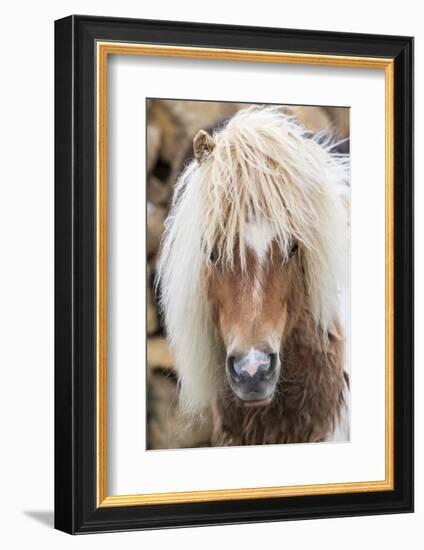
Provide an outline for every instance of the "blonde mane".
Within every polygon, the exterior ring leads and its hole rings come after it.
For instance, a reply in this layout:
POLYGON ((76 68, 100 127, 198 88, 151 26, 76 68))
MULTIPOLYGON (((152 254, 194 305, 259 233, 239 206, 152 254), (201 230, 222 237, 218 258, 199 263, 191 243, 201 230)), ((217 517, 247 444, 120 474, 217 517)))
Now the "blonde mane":
POLYGON ((334 143, 319 136, 312 136, 290 116, 277 107, 256 107, 239 111, 225 126, 213 133, 214 148, 204 162, 191 161, 177 182, 171 211, 167 220, 158 267, 158 280, 161 290, 161 306, 164 313, 169 341, 175 356, 181 387, 181 405, 186 413, 197 414, 209 405, 216 391, 217 371, 223 359, 202 284, 202 272, 212 253, 224 265, 231 269, 236 253, 244 270, 249 239, 248 228, 251 223, 270 228, 284 259, 288 257, 294 240, 298 243, 305 261, 305 283, 310 311, 317 327, 325 333, 338 316, 339 306, 338 291, 346 276, 347 215, 344 199, 348 177, 348 163, 345 157, 333 153, 334 143))

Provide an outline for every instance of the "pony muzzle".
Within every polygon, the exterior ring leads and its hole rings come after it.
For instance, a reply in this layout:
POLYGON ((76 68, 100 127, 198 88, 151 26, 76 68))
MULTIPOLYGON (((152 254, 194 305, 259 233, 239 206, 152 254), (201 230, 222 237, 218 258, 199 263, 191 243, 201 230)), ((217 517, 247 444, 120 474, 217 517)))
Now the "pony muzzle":
POLYGON ((252 348, 247 353, 236 355, 232 354, 227 356, 226 365, 227 375, 230 387, 236 396, 242 401, 245 406, 258 406, 270 404, 274 393, 277 380, 278 368, 278 354, 274 353, 268 353, 252 348))

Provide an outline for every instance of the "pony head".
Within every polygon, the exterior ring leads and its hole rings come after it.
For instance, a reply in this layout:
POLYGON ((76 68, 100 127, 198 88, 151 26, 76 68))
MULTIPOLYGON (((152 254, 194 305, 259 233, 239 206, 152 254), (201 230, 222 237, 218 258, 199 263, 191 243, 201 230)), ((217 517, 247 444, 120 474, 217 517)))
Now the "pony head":
POLYGON ((210 135, 202 130, 194 138, 195 159, 187 166, 176 185, 173 203, 166 225, 158 267, 158 279, 161 289, 161 303, 180 381, 182 407, 187 413, 198 414, 221 392, 225 392, 244 406, 266 405, 273 399, 285 359, 285 346, 300 316, 307 316, 324 339, 337 321, 339 304, 338 291, 345 278, 347 229, 347 219, 344 197, 347 180, 347 160, 332 152, 334 145, 328 140, 311 136, 292 117, 275 107, 256 107, 239 111, 224 127, 210 135))

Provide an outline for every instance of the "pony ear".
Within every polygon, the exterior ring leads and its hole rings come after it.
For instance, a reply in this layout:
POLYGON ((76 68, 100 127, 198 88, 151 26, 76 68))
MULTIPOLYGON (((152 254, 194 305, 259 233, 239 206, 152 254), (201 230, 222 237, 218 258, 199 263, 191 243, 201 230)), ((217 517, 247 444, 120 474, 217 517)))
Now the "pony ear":
POLYGON ((196 135, 193 140, 193 148, 195 157, 198 163, 200 164, 205 161, 212 152, 215 147, 215 143, 212 137, 204 130, 200 130, 196 135))

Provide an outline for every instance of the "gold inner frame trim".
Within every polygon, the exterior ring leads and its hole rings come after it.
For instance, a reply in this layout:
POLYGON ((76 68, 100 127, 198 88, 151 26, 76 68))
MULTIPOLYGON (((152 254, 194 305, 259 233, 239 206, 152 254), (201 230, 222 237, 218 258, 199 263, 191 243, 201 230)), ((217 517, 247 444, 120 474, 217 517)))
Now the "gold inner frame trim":
POLYGON ((97 329, 96 355, 97 365, 97 507, 112 507, 265 498, 382 491, 394 490, 394 242, 394 60, 389 58, 378 58, 226 49, 172 46, 132 43, 98 41, 96 45, 97 63, 97 181, 97 329), (107 492, 107 63, 109 55, 131 55, 226 60, 246 62, 260 62, 358 68, 385 69, 385 132, 386 138, 385 181, 385 343, 385 480, 339 483, 215 490, 109 496, 107 492))

